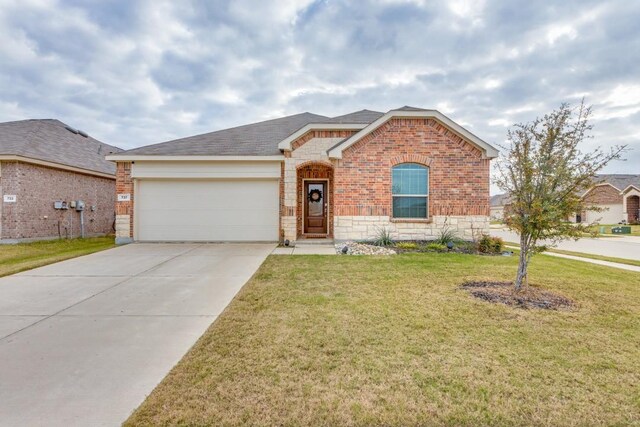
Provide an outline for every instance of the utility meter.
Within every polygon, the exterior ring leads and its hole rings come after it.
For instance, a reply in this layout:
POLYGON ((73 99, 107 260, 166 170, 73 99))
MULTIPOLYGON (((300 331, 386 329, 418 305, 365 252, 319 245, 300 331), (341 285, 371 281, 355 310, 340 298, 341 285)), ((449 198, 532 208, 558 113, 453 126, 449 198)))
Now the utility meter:
POLYGON ((81 200, 77 200, 75 206, 76 211, 83 211, 85 207, 85 202, 81 200))

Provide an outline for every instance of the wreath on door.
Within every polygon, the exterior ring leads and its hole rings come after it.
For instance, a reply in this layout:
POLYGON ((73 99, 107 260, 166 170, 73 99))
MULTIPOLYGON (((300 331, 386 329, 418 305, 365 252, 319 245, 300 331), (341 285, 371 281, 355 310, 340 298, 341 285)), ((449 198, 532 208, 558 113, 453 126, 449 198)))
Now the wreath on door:
POLYGON ((322 194, 321 190, 317 189, 312 189, 314 190, 310 190, 308 196, 310 202, 320 202, 322 199, 322 194))

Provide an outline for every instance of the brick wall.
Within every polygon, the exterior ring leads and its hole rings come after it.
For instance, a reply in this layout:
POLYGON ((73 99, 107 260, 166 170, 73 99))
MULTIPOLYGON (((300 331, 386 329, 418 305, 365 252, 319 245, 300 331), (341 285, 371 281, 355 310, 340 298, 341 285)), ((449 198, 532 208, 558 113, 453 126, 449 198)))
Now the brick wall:
POLYGON ((482 159, 481 151, 432 119, 393 119, 388 122, 343 152, 343 159, 337 162, 335 170, 335 215, 356 216, 361 215, 392 216, 391 179, 391 169, 393 165, 408 162, 415 162, 429 166, 429 216, 449 216, 456 215, 489 216, 490 159, 482 159))
POLYGON ((116 243, 126 243, 131 241, 133 237, 134 205, 134 184, 131 175, 131 162, 117 162, 116 171, 116 194, 130 194, 130 201, 115 201, 116 223, 116 243))
POLYGON ((609 185, 601 185, 593 187, 591 190, 589 190, 582 199, 588 204, 597 205, 605 205, 622 204, 623 202, 622 197, 619 191, 609 185))
POLYGON ((33 239, 57 237, 78 237, 80 233, 80 215, 75 209, 61 210, 54 209, 54 201, 83 200, 86 204, 84 213, 85 223, 85 236, 113 233, 114 218, 115 180, 21 162, 2 162, 0 166, 0 181, 3 194, 17 195, 16 203, 2 203, 1 228, 2 239, 33 239), (90 209, 94 206, 95 210, 90 209))

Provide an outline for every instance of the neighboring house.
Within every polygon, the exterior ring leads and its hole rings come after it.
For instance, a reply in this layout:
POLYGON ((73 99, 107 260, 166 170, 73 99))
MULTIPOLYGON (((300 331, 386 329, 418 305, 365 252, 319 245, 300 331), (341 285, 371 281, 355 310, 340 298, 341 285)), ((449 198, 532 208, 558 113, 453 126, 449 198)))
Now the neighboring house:
POLYGON ((491 220, 495 220, 502 221, 504 218, 504 212, 505 208, 509 203, 509 196, 506 194, 499 194, 491 197, 490 202, 490 216, 491 220))
POLYGON ((631 223, 638 223, 640 215, 640 175, 612 174, 597 175, 595 180, 596 184, 584 193, 581 197, 590 205, 596 205, 605 210, 601 212, 590 210, 577 214, 574 220, 580 222, 607 224, 617 224, 622 222, 631 223))
POLYGON ((446 226, 454 228, 461 237, 470 238, 475 232, 489 231, 489 172, 491 159, 497 156, 496 149, 437 111, 404 107, 384 113, 365 110, 331 118, 309 112, 139 148, 106 157, 117 163, 116 239, 118 243, 138 241, 291 241, 312 238, 371 239, 384 227, 397 239, 432 239, 446 226))
POLYGON ((115 165, 105 160, 105 156, 122 150, 91 138, 86 133, 74 129, 57 120, 41 120, 28 120, 0 123, 0 186, 3 196, 0 219, 0 239, 4 243, 62 237, 77 237, 81 235, 80 212, 72 207, 78 199, 86 204, 83 214, 85 235, 102 235, 113 232, 115 193, 115 165))

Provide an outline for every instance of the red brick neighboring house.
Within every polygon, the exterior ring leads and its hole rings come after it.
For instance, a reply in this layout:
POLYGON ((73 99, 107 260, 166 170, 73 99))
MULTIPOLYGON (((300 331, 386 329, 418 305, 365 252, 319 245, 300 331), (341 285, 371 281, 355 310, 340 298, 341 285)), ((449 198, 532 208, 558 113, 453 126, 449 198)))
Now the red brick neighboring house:
POLYGON ((297 241, 305 239, 371 239, 382 229, 388 230, 395 239, 432 239, 445 227, 451 227, 462 237, 471 238, 473 234, 489 230, 489 180, 490 160, 497 156, 497 150, 438 111, 403 106, 385 113, 364 110, 336 117, 305 113, 143 147, 108 156, 117 166, 116 240, 120 243, 135 241, 297 241))
POLYGON ((640 175, 624 174, 602 174, 595 177, 596 184, 582 195, 582 198, 591 205, 596 205, 603 209, 603 212, 588 211, 577 214, 575 220, 577 222, 582 222, 606 224, 613 224, 624 223, 635 224, 640 223, 640 175))
POLYGON ((57 120, 41 120, 28 120, 0 123, 0 186, 3 198, 0 207, 0 242, 5 243, 64 237, 77 237, 81 235, 80 212, 71 206, 79 200, 84 202, 84 231, 86 236, 101 235, 113 232, 115 193, 115 166, 104 157, 122 150, 103 143, 57 120))

